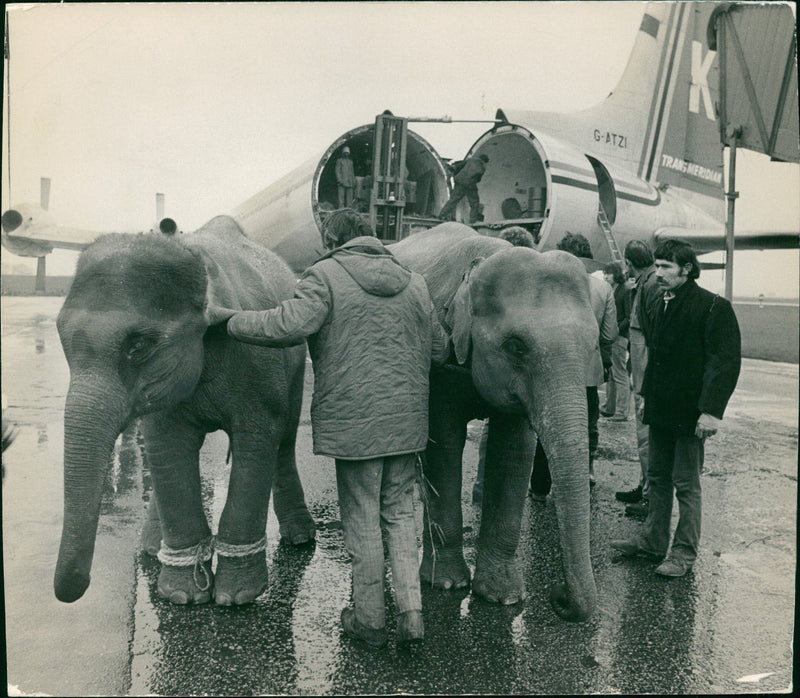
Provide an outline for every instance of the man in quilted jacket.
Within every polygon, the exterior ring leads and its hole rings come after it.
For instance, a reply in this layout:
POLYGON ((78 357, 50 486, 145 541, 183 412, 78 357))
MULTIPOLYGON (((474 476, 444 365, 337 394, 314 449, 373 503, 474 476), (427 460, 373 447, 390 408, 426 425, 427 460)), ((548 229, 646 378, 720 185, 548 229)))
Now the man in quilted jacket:
POLYGON ((398 612, 397 642, 401 644, 423 640, 417 544, 413 508, 416 455, 426 447, 428 436, 428 401, 430 361, 445 362, 449 340, 437 318, 424 277, 402 266, 375 236, 366 220, 350 208, 330 214, 322 233, 329 252, 307 269, 298 282, 293 298, 268 311, 212 311, 222 321, 228 316, 227 332, 241 341, 270 346, 287 346, 307 340, 315 377, 311 413, 314 453, 335 458, 340 511, 346 547, 352 557, 353 607, 341 611, 344 632, 379 648, 387 642, 383 589, 384 565, 381 527, 386 533, 398 612))

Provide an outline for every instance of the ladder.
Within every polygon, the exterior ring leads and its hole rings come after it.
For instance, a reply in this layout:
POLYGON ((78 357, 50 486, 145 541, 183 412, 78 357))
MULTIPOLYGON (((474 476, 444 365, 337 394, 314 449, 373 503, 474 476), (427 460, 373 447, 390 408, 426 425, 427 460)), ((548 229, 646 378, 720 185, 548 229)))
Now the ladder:
POLYGON ((598 223, 605 237, 611 253, 612 261, 620 263, 624 267, 624 262, 609 222, 602 204, 599 204, 598 215, 597 217, 598 223))
POLYGON ((400 240, 403 236, 403 216, 405 204, 405 184, 407 137, 407 119, 384 113, 376 117, 373 153, 373 184, 370 199, 369 217, 371 225, 380 239, 390 241, 400 240))

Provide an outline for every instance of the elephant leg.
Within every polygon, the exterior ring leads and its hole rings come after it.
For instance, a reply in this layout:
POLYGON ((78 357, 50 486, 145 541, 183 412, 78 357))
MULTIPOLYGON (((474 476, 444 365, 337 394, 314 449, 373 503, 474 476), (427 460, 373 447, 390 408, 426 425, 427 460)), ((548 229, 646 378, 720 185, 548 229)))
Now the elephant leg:
POLYGON ((493 602, 512 605, 526 597, 522 575, 516 560, 516 554, 520 536, 522 516, 535 453, 536 438, 524 415, 494 415, 490 420, 487 447, 481 526, 479 534, 473 592, 493 602))
POLYGON ((161 526, 157 503, 155 495, 152 494, 148 504, 146 517, 140 537, 140 547, 142 551, 152 556, 156 556, 160 548, 162 539, 161 530, 161 526))
POLYGON ((423 557, 420 569, 420 579, 434 587, 446 589, 459 589, 469 585, 470 572, 463 555, 463 523, 461 503, 463 449, 466 441, 466 416, 461 414, 456 406, 460 404, 459 397, 446 390, 437 389, 432 382, 429 416, 429 441, 425 454, 425 475, 435 491, 429 491, 424 513, 423 536, 423 557))
POLYGON ((252 602, 267 588, 268 578, 266 559, 266 525, 270 492, 278 450, 277 437, 270 433, 234 432, 231 438, 232 464, 227 498, 220 520, 216 543, 217 561, 214 595, 217 605, 239 605, 252 602))
POLYGON ((272 491, 274 509, 278 520, 281 539, 295 545, 302 545, 315 539, 316 531, 316 526, 308 511, 304 497, 304 493, 297 469, 295 455, 295 437, 281 442, 278 452, 275 475, 272 491))
POLYGON ((177 604, 204 603, 210 601, 213 588, 213 576, 211 570, 210 530, 203 509, 199 471, 199 452, 204 439, 204 433, 174 416, 160 413, 144 418, 142 423, 157 509, 160 516, 162 541, 158 556, 162 564, 157 587, 159 595, 177 604))
MULTIPOLYGON (((161 526, 155 494, 151 492, 147 507, 145 521, 140 536, 140 550, 156 558, 161 545, 161 526)), ((140 425, 137 419, 125 434, 134 448, 142 458, 145 447, 140 425)))

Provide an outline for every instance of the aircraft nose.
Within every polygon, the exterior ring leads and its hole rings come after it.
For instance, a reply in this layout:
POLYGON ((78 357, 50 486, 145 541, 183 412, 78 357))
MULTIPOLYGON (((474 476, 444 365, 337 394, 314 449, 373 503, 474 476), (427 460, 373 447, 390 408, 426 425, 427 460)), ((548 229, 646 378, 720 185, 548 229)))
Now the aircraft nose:
POLYGON ((18 211, 11 209, 3 213, 0 223, 4 232, 10 233, 17 229, 22 223, 22 216, 18 211))

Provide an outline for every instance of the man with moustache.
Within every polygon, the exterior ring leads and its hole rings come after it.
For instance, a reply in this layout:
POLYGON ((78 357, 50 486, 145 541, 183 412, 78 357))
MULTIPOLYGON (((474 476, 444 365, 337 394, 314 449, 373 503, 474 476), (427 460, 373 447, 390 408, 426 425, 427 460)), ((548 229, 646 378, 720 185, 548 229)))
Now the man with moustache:
POLYGON ((738 380, 741 360, 741 343, 739 327, 730 302, 696 285, 700 270, 695 253, 689 243, 668 239, 654 250, 656 279, 663 294, 651 322, 642 327, 649 352, 642 390, 644 423, 649 425, 649 511, 642 532, 633 538, 611 540, 611 546, 626 556, 640 555, 663 560, 654 572, 662 576, 679 577, 691 570, 696 559, 701 529, 701 476, 705 439, 714 435, 720 426, 725 408, 738 380), (674 492, 679 504, 678 524, 670 548, 670 526, 674 492))

